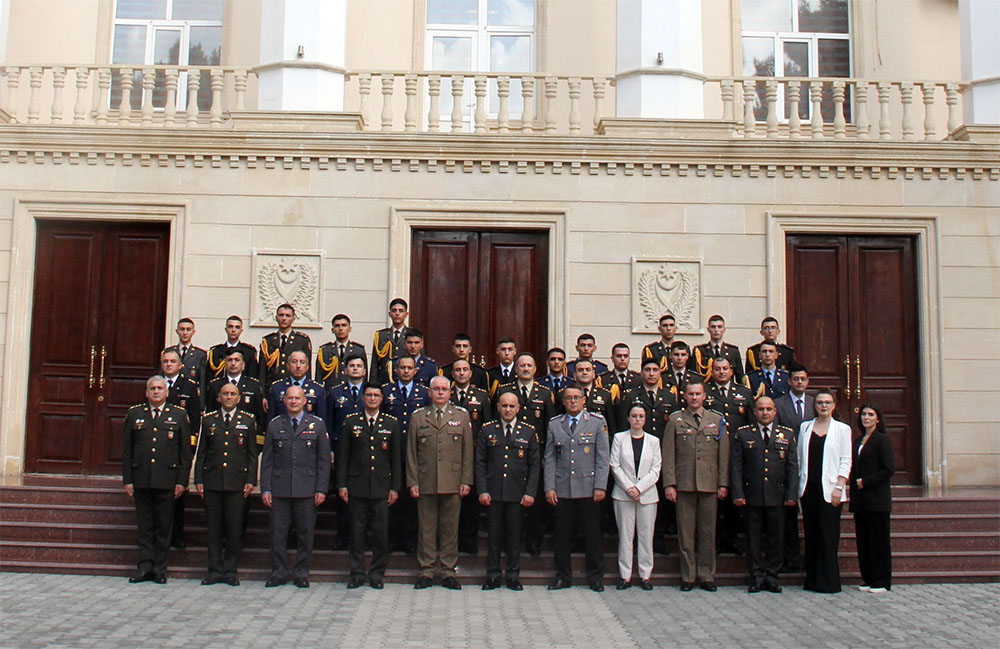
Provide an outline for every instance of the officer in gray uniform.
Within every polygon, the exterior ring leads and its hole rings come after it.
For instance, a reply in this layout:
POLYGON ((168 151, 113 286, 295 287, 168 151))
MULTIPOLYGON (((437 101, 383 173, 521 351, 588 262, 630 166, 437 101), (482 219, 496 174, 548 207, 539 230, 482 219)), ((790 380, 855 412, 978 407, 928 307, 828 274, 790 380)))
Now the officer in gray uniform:
POLYGON ((553 418, 549 423, 545 451, 544 489, 547 502, 555 508, 555 531, 554 548, 556 579, 548 588, 553 591, 571 586, 571 549, 574 531, 579 527, 585 549, 587 582, 594 592, 603 592, 603 555, 601 547, 600 504, 605 498, 608 480, 610 452, 609 435, 605 418, 584 409, 585 399, 582 389, 572 383, 564 389, 562 395, 565 414, 553 418))
POLYGON ((294 525, 298 541, 295 563, 291 571, 293 582, 299 588, 309 588, 308 573, 313 546, 316 510, 325 500, 330 478, 330 441, 322 419, 304 411, 306 399, 302 387, 293 386, 285 389, 284 398, 285 413, 272 419, 267 428, 261 464, 261 481, 262 501, 270 510, 270 556, 272 573, 264 586, 275 587, 284 584, 290 575, 287 565, 287 539, 290 526, 294 525))
POLYGON ((129 580, 130 584, 148 581, 164 584, 175 499, 182 497, 187 485, 191 460, 189 440, 191 435, 186 414, 183 408, 166 403, 167 387, 164 377, 156 375, 147 380, 146 395, 148 402, 134 406, 128 412, 124 421, 122 461, 124 492, 134 499, 137 517, 139 556, 137 572, 129 580))

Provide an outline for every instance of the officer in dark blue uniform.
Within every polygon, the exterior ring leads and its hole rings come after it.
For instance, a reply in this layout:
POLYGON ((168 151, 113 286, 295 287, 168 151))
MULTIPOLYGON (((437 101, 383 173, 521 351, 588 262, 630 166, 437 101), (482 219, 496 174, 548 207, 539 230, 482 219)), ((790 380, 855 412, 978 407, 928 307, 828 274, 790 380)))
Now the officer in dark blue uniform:
POLYGON ((304 407, 305 411, 326 421, 328 414, 325 389, 319 384, 308 378, 309 360, 305 353, 301 351, 295 351, 289 355, 287 363, 287 371, 289 376, 272 384, 269 395, 268 404, 268 413, 271 418, 284 414, 285 410, 284 401, 284 396, 288 388, 295 386, 303 389, 306 401, 304 407))

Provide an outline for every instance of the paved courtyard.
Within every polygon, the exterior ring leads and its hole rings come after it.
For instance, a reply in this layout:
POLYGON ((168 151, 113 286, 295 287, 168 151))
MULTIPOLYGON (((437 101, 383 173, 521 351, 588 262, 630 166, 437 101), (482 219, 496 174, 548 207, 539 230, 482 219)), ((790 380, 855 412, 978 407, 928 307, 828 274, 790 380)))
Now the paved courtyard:
POLYGON ((859 648, 877 647, 982 649, 1000 646, 1000 584, 965 584, 897 585, 890 595, 871 595, 851 588, 836 596, 812 594, 792 586, 782 594, 747 594, 744 588, 722 587, 715 595, 698 590, 686 594, 667 587, 596 594, 582 587, 553 593, 540 586, 528 586, 521 594, 503 590, 487 592, 468 586, 459 593, 437 587, 417 592, 410 585, 389 584, 380 592, 365 588, 349 592, 342 583, 314 583, 308 591, 289 586, 264 590, 262 582, 246 582, 237 589, 222 585, 203 587, 195 580, 172 579, 165 587, 152 584, 129 585, 124 578, 0 573, 0 644, 4 649, 157 648, 253 649, 367 647, 438 649, 449 647, 587 647, 644 648, 648 647, 859 648))

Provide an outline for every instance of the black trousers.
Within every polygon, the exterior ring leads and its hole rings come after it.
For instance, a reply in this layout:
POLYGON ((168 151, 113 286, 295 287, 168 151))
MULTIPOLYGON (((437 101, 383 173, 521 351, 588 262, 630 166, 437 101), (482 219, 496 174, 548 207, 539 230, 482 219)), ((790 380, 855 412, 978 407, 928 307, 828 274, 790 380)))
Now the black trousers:
POLYGON ((350 533, 349 556, 351 578, 365 578, 364 562, 367 540, 371 539, 372 558, 370 570, 366 575, 371 579, 383 579, 389 552, 388 530, 389 510, 387 498, 362 498, 351 496, 347 505, 350 516, 350 533))
POLYGON ((783 506, 784 516, 783 567, 787 570, 800 570, 802 560, 801 553, 801 543, 799 535, 798 516, 799 512, 798 505, 783 506))
POLYGON ((474 488, 461 500, 461 506, 459 524, 459 547, 461 551, 476 550, 480 523, 481 506, 478 501, 478 495, 474 488))
POLYGON ((408 488, 404 487, 399 493, 398 499, 391 509, 389 519, 389 532, 392 549, 412 551, 416 546, 418 520, 417 515, 417 501, 411 497, 408 488))
MULTIPOLYGON (((535 553, 540 549, 545 535, 553 523, 553 509, 548 503, 545 497, 543 475, 540 476, 534 503, 525 513, 524 531, 525 545, 530 552, 535 553)), ((543 467, 540 472, 544 474, 545 468, 543 467)))
POLYGON ((501 553, 506 552, 506 579, 519 578, 520 568, 521 534, 523 518, 526 510, 517 502, 504 502, 493 500, 487 511, 488 534, 487 579, 497 579, 502 577, 501 560, 501 553))
POLYGON ((557 579, 571 580, 572 573, 571 562, 571 549, 574 532, 578 527, 584 543, 587 584, 601 583, 603 576, 604 566, 600 525, 601 505, 590 498, 579 498, 575 499, 561 498, 554 509, 555 526, 554 553, 557 579))
POLYGON ((783 561, 784 506, 765 507, 748 505, 742 508, 743 520, 746 539, 746 558, 749 573, 754 583, 761 584, 768 582, 776 584, 783 561))
POLYGON ((272 577, 283 580, 289 578, 287 546, 289 528, 295 528, 297 538, 296 558, 290 574, 292 578, 307 578, 313 547, 313 540, 316 516, 316 508, 312 497, 296 498, 273 497, 270 512, 270 557, 272 572, 272 577))
POLYGON ((836 593, 841 591, 841 583, 837 553, 839 548, 842 505, 836 507, 824 500, 821 487, 817 485, 808 485, 801 499, 805 541, 804 569, 806 574, 804 585, 806 590, 824 593, 836 593))
POLYGON ((875 588, 891 589, 891 563, 890 512, 864 512, 854 512, 855 530, 859 565, 863 584, 875 588))
POLYGON ((170 540, 170 544, 175 546, 185 544, 184 533, 185 505, 185 501, 186 493, 174 501, 173 507, 172 528, 170 540))
POLYGON ((235 577, 242 545, 245 499, 242 491, 226 491, 205 489, 204 494, 204 503, 206 515, 207 531, 208 559, 207 574, 208 578, 235 577))
MULTIPOLYGON (((333 485, 336 485, 336 475, 334 466, 331 466, 330 483, 332 491, 328 494, 327 501, 333 509, 335 523, 334 548, 348 546, 350 535, 349 523, 350 519, 349 503, 344 503, 338 494, 338 489, 333 485)), ((337 455, 336 462, 340 462, 341 458, 337 455)))
POLYGON ((146 489, 134 488, 133 499, 136 510, 139 552, 137 566, 140 572, 152 572, 158 575, 164 575, 166 571, 168 552, 170 543, 175 502, 173 489, 146 489))

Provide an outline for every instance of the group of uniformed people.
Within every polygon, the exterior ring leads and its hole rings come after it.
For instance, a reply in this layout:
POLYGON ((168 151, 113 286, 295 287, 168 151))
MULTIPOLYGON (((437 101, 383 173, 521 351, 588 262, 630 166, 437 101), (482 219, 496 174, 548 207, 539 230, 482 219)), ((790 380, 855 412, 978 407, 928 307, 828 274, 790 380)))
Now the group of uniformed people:
MULTIPOLYGON (((679 533, 683 590, 690 590, 697 579, 705 590, 714 590, 715 551, 733 549, 736 534, 745 528, 752 588, 779 591, 777 572, 798 569, 798 539, 793 506, 797 496, 795 430, 812 412, 806 369, 794 363, 794 350, 777 342, 778 321, 766 317, 761 328, 763 340, 745 353, 723 340, 726 325, 720 315, 708 320, 709 341, 693 348, 674 338, 676 320, 668 313, 659 320, 660 339, 642 348, 640 372, 630 369, 630 349, 621 342, 611 349, 611 367, 595 359, 596 341, 587 333, 577 339, 575 360, 559 347, 547 351, 545 376, 539 376, 535 358, 506 337, 497 343, 497 364, 487 369, 473 362, 471 340, 463 333, 453 337, 454 360, 441 368, 423 352, 423 333, 406 325, 408 305, 398 297, 389 304, 390 326, 376 331, 370 355, 350 337, 350 317, 340 313, 331 320, 335 340, 318 347, 313 368, 311 338, 294 328, 295 308, 287 303, 276 308, 277 331, 265 335, 257 348, 240 341, 244 323, 235 315, 226 320, 227 340, 205 351, 193 345, 194 323, 185 317, 177 325, 178 343, 161 351, 159 373, 147 381, 146 401, 130 409, 124 424, 123 478, 126 492, 135 499, 139 530, 139 570, 130 580, 164 583, 168 546, 184 547, 182 495, 187 487, 192 457, 196 490, 204 498, 208 527, 208 568, 203 584, 238 584, 237 570, 249 496, 259 479, 263 503, 270 508, 270 588, 288 582, 307 588, 317 507, 332 495, 337 521, 335 549, 350 549, 350 587, 382 587, 389 551, 416 552, 420 567, 416 588, 429 587, 438 573, 445 588, 460 589, 454 573, 459 551, 475 553, 481 513, 485 508, 488 533, 488 567, 484 590, 504 586, 518 591, 521 545, 537 556, 544 535, 553 528, 556 576, 550 590, 571 586, 570 551, 577 545, 585 550, 587 584, 603 591, 602 518, 606 529, 614 525, 605 496, 614 484, 609 465, 610 437, 627 428, 629 411, 640 405, 645 413, 645 431, 662 441, 663 463, 653 544, 663 552, 665 535, 679 533), (295 531, 296 561, 290 569, 286 560, 290 529, 295 531), (364 569, 366 545, 372 550, 371 565, 364 569), (716 507, 723 501, 718 539, 716 507)), ((632 575, 620 575, 619 587, 628 587, 632 575)))

